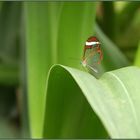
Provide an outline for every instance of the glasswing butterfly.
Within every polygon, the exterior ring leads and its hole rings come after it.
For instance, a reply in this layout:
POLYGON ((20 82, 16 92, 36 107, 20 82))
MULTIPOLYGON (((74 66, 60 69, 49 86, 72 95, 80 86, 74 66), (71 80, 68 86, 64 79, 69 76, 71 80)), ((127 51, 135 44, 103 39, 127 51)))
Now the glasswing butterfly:
POLYGON ((97 73, 99 72, 99 67, 101 66, 99 66, 103 58, 103 54, 101 48, 101 44, 97 38, 98 37, 92 36, 90 37, 89 37, 85 43, 83 55, 82 60, 82 65, 88 69, 89 71, 93 71, 97 73))

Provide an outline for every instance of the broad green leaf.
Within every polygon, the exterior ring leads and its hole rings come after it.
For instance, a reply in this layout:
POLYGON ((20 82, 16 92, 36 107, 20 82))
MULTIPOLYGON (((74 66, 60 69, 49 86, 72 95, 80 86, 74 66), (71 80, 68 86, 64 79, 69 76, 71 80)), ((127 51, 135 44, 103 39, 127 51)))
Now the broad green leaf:
POLYGON ((28 90, 29 110, 29 119, 31 130, 31 135, 35 137, 41 137, 43 122, 44 111, 45 93, 45 86, 46 82, 47 72, 52 64, 54 63, 53 60, 53 54, 55 49, 55 45, 54 43, 56 39, 56 32, 57 32, 54 27, 56 26, 57 28, 57 22, 56 18, 58 14, 57 12, 58 8, 57 4, 55 2, 49 3, 51 2, 42 2, 44 3, 36 2, 25 2, 25 11, 26 27, 26 31, 27 61, 28 90))
POLYGON ((80 62, 82 57, 83 49, 85 41, 93 32, 93 26, 95 18, 95 2, 46 2, 41 3, 39 2, 25 2, 25 14, 27 38, 26 37, 27 55, 27 62, 28 84, 28 89, 29 113, 31 132, 31 137, 42 137, 43 118, 44 114, 45 97, 47 73, 51 65, 55 63, 65 64, 66 65, 81 68, 80 62))
POLYGON ((130 63, 126 57, 113 42, 105 35, 97 24, 96 23, 95 30, 96 34, 99 39, 101 43, 101 45, 103 52, 103 59, 102 64, 104 71, 107 71, 116 69, 126 66, 130 65, 130 63))
POLYGON ((98 80, 91 75, 82 71, 68 67, 59 65, 55 65, 50 71, 49 75, 47 92, 46 103, 46 107, 44 128, 44 132, 43 137, 46 138, 106 138, 106 130, 111 138, 140 138, 140 125, 139 127, 140 119, 140 112, 139 108, 140 102, 140 85, 139 87, 140 79, 140 69, 136 67, 127 67, 113 71, 107 72, 98 80))
POLYGON ((77 68, 81 68, 81 63, 80 63, 82 59, 83 51, 85 43, 88 37, 92 36, 94 31, 94 25, 96 10, 96 2, 65 2, 62 7, 59 21, 58 32, 58 49, 57 47, 58 55, 58 61, 57 63, 65 65, 70 66, 77 68))

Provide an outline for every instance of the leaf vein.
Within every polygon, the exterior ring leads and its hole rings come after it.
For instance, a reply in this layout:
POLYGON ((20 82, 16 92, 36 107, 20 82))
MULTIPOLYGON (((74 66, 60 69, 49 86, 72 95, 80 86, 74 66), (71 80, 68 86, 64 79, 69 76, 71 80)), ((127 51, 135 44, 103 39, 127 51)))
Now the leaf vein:
POLYGON ((124 90, 125 93, 127 97, 131 107, 133 115, 135 122, 135 123, 137 127, 138 128, 139 128, 138 123, 139 125, 137 116, 136 112, 133 101, 132 100, 128 92, 128 91, 123 83, 119 78, 119 77, 114 74, 111 72, 108 73, 113 76, 120 84, 124 90))

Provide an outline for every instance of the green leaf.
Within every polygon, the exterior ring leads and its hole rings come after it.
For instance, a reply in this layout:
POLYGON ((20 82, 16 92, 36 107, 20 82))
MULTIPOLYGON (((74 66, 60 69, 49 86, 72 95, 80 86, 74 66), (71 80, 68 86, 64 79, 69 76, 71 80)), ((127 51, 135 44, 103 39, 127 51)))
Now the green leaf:
POLYGON ((101 43, 101 45, 103 52, 103 57, 102 66, 104 70, 104 71, 108 71, 120 68, 126 66, 130 65, 130 63, 126 57, 113 42, 105 35, 97 24, 96 23, 95 30, 96 34, 99 39, 101 43))
POLYGON ((140 125, 139 127, 140 119, 140 112, 139 108, 140 102, 140 93, 139 95, 140 87, 139 85, 140 81, 140 69, 136 67, 127 67, 120 69, 112 71, 106 73, 98 80, 91 75, 87 73, 66 66, 56 65, 50 71, 48 82, 47 94, 46 101, 46 107, 44 129, 44 138, 106 138, 106 130, 111 138, 140 138, 140 125))
POLYGON ((95 2, 46 2, 41 3, 39 2, 25 2, 25 9, 26 31, 27 35, 26 39, 27 53, 27 59, 28 87, 29 115, 29 119, 31 130, 31 137, 42 137, 42 132, 44 112, 45 101, 46 89, 46 84, 47 74, 52 64, 57 63, 64 64, 70 66, 82 68, 80 62, 82 57, 83 49, 85 41, 88 37, 93 34, 93 26, 95 18, 96 4, 95 2))
POLYGON ((53 56, 54 51, 55 47, 54 41, 56 40, 55 35, 56 31, 53 27, 57 26, 57 19, 56 21, 57 13, 57 9, 56 11, 57 6, 55 2, 51 3, 47 2, 39 3, 41 2, 25 2, 25 6, 24 4, 25 9, 26 33, 27 65, 28 88, 29 112, 29 119, 31 130, 31 135, 35 137, 41 137, 43 122, 44 111, 45 95, 45 83, 46 85, 47 72, 52 64, 54 63, 53 56), (50 25, 53 24, 52 26, 50 25))
POLYGON ((18 36, 19 34, 21 18, 22 8, 21 2, 3 2, 0 9, 0 42, 1 42, 0 49, 0 60, 1 60, 7 63, 12 63, 17 64, 18 53, 19 41, 18 43, 19 36, 18 36))
POLYGON ((85 46, 85 41, 86 41, 88 37, 92 36, 94 32, 94 26, 96 6, 96 2, 65 2, 62 7, 59 21, 58 32, 58 49, 57 47, 58 55, 58 59, 57 63, 65 65, 70 66, 81 69, 81 65, 80 63, 82 59, 84 44, 85 46))

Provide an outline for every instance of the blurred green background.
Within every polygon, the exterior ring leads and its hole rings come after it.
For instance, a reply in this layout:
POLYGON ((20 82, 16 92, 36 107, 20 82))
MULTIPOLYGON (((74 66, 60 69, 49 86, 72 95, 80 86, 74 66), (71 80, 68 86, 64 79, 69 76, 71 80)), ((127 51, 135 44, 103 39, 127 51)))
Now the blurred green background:
MULTIPOLYGON (((47 78, 47 73, 52 64, 59 63, 81 69, 80 61, 80 57, 82 57, 83 46, 82 42, 85 42, 86 38, 92 34, 97 34, 103 43, 106 38, 114 45, 109 43, 108 50, 104 50, 105 55, 107 55, 109 51, 112 58, 111 60, 115 59, 114 65, 108 63, 108 59, 105 57, 104 65, 108 65, 105 70, 106 71, 137 63, 140 61, 137 55, 138 46, 140 39, 140 2, 97 2, 90 2, 89 6, 87 2, 71 2, 67 7, 67 2, 4 2, 0 2, 0 138, 26 138, 31 136, 31 132, 30 123, 35 123, 35 121, 29 121, 29 110, 32 110, 28 105, 30 102, 27 97, 29 92, 34 92, 38 91, 41 97, 44 97, 43 93, 44 88, 37 89, 38 86, 44 86, 47 78), (111 47, 115 47, 121 51, 125 59, 117 58, 114 51, 111 47), (76 44, 81 45, 79 54, 74 54, 73 53, 77 53, 77 48, 73 48, 71 45, 76 44), (64 59, 66 54, 71 60, 64 59), (77 20, 77 24, 73 26, 73 21, 77 20), (39 70, 42 75, 36 75, 39 70), (78 44, 79 38, 77 36, 83 41, 78 44), (73 51, 72 57, 68 52, 73 51), (35 85, 31 85, 33 81, 36 81, 35 85), (75 27, 75 29, 71 29, 70 26, 75 27), (64 45, 68 43, 68 48, 64 45), (78 13, 74 13, 77 9, 78 13), (74 36, 71 40, 70 36, 74 36), (77 59, 73 57, 77 55, 77 59)), ((36 102, 41 112, 43 112, 40 106, 42 106, 43 102, 36 102)), ((32 95, 33 100, 37 100, 37 97, 30 94, 29 99, 32 95)))

